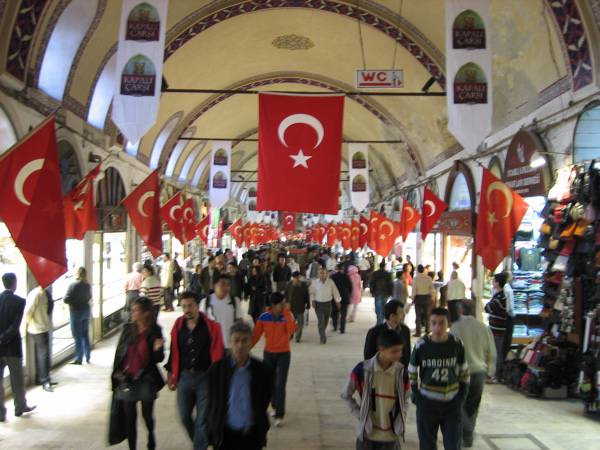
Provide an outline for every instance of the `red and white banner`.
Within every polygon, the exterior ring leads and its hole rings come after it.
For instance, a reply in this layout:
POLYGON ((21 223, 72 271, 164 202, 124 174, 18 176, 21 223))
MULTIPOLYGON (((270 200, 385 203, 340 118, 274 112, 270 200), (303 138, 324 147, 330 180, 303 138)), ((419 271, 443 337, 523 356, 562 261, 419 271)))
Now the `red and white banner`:
POLYGON ((433 228, 439 220, 444 212, 448 209, 448 205, 434 194, 426 186, 424 189, 424 197, 422 209, 421 228, 422 239, 425 239, 427 235, 433 228))
POLYGON ((208 240, 210 225, 210 215, 206 215, 198 224, 196 230, 197 234, 200 239, 204 244, 204 245, 208 245, 208 240))
POLYGON ((33 131, 0 157, 0 190, 2 197, 0 204, 0 216, 8 229, 16 246, 21 252, 28 266, 39 285, 45 288, 67 271, 64 215, 62 209, 63 203, 54 118, 52 117, 43 122, 33 131))
POLYGON ((240 218, 241 219, 237 219, 234 223, 229 226, 227 230, 235 241, 238 246, 242 246, 243 244, 243 238, 242 231, 243 233, 242 219, 240 218))
POLYGON ((343 120, 344 97, 339 95, 325 96, 312 96, 259 94, 259 135, 258 188, 257 209, 300 212, 323 214, 338 214, 339 187, 343 120))
POLYGON ((164 220, 176 239, 178 239, 182 244, 184 241, 183 237, 182 216, 182 199, 181 192, 177 192, 174 196, 161 206, 160 213, 163 220, 164 220))
POLYGON ((159 256, 162 252, 162 229, 160 217, 159 195, 160 197, 159 175, 158 171, 154 171, 127 196, 122 202, 128 211, 131 220, 138 233, 154 257, 159 256))
POLYGON ((403 201, 402 211, 400 223, 400 233, 402 237, 403 241, 406 241, 409 233, 414 231, 417 224, 421 218, 419 211, 410 204, 406 199, 402 199, 403 201))
POLYGON ((446 0, 446 69, 447 79, 446 83, 447 101, 448 129, 463 147, 470 151, 475 151, 492 129, 493 98, 491 53, 490 44, 491 19, 489 13, 489 0, 446 0))
POLYGON ((193 199, 190 197, 183 203, 182 208, 182 229, 184 238, 187 242, 193 240, 196 234, 196 216, 193 199))
POLYGON ((359 213, 363 211, 367 206, 369 202, 369 175, 368 148, 368 144, 351 144, 348 145, 349 158, 348 159, 350 200, 355 210, 359 213))
POLYGON ((212 145, 211 166, 209 184, 209 202, 213 208, 221 208, 229 199, 231 182, 230 178, 231 174, 231 141, 213 141, 212 145))
POLYGON ((65 237, 68 239, 75 239, 82 240, 87 231, 93 231, 98 229, 96 208, 94 200, 94 181, 100 172, 101 164, 98 165, 82 179, 63 199, 65 222, 65 237))
MULTIPOLYGON (((160 100, 167 20, 168 0, 123 0, 117 48, 115 86, 112 109, 112 119, 129 142, 136 143, 155 124, 160 100)), ((156 167, 158 161, 151 161, 151 166, 156 167)))

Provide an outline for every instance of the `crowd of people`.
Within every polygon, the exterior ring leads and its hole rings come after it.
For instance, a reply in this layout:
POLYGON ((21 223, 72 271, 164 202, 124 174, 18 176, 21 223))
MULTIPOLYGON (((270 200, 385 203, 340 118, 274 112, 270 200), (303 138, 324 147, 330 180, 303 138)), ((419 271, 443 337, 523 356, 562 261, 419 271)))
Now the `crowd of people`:
MULTIPOLYGON (((109 438, 111 445, 127 439, 132 450, 137 447, 137 404, 141 403, 141 412, 148 432, 147 447, 155 448, 154 402, 163 386, 176 393, 177 414, 195 449, 263 449, 270 426, 283 426, 286 410, 286 385, 291 363, 291 343, 300 344, 313 307, 321 346, 326 344, 330 320, 333 332, 343 334, 356 317, 357 308, 367 288, 374 299, 374 321, 365 338, 363 359, 352 369, 340 396, 357 420, 356 448, 375 450, 399 449, 405 431, 408 402, 415 403, 420 450, 436 449, 438 430, 442 432, 445 450, 472 447, 477 414, 485 384, 501 379, 503 361, 510 344, 512 300, 508 273, 499 273, 494 276, 494 295, 486 306, 490 327, 472 317, 472 306, 456 264, 447 284, 427 266, 402 263, 401 258, 381 262, 376 271, 373 255, 338 255, 321 248, 310 250, 299 261, 283 247, 248 252, 237 259, 230 250, 208 255, 192 267, 190 259, 183 265, 166 253, 159 264, 150 260, 135 264, 125 280, 124 295, 128 317, 117 344, 111 381, 113 392, 109 438), (182 310, 171 329, 168 349, 158 320, 161 310, 171 311, 178 307, 182 310), (415 342, 411 343, 411 331, 405 320, 409 308, 415 308, 415 342), (264 337, 263 360, 251 356, 251 349, 264 337)), ((5 367, 9 368, 17 417, 36 408, 26 403, 23 383, 20 327, 22 316, 35 341, 37 382, 51 392, 55 383, 51 380, 48 335, 51 325, 51 292, 36 287, 25 300, 15 296, 16 278, 13 273, 2 276, 5 290, 0 296, 0 380, 5 367)), ((91 353, 88 330, 91 311, 91 289, 85 268, 80 268, 64 299, 71 311, 71 326, 75 344, 75 364, 90 363, 91 353)), ((0 421, 5 421, 4 392, 0 382, 0 421)))

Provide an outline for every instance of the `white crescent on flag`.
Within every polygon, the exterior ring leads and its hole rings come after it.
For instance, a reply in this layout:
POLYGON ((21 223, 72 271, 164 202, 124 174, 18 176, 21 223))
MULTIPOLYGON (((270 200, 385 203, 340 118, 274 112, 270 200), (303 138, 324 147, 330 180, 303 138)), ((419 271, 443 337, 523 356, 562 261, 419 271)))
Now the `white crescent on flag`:
POLYGON ((180 205, 174 205, 174 206, 170 208, 169 213, 170 218, 173 220, 177 220, 174 216, 175 211, 179 209, 181 209, 182 206, 180 205))
POLYGON ((512 210, 513 206, 513 197, 508 187, 503 183, 499 181, 494 181, 489 185, 486 194, 487 203, 489 208, 490 202, 490 196, 493 191, 497 190, 503 193, 506 199, 507 205, 506 213, 504 214, 503 219, 509 216, 512 210))
POLYGON ((154 196, 156 192, 152 191, 147 191, 142 195, 138 201, 138 203, 137 208, 139 213, 144 217, 148 217, 148 216, 144 211, 144 204, 146 200, 154 196))
POLYGON ((387 221, 383 221, 380 226, 382 231, 381 239, 384 239, 393 235, 394 229, 393 225, 390 221, 386 220, 387 221), (389 228, 389 232, 387 235, 383 234, 384 228, 384 227, 388 227, 389 228))
POLYGON ((279 140, 285 147, 289 147, 285 139, 285 132, 290 126, 301 123, 309 126, 314 129, 317 134, 318 139, 316 145, 312 148, 317 148, 323 140, 324 134, 324 128, 320 121, 313 116, 306 114, 293 114, 282 120, 279 126, 278 131, 279 140))
POLYGON ((193 209, 190 207, 188 207, 184 209, 183 214, 183 218, 188 221, 189 221, 192 219, 193 215, 193 209), (190 215, 188 217, 188 213, 189 211, 190 215))
POLYGON ((412 220, 414 217, 414 209, 413 211, 412 207, 404 207, 403 209, 410 212, 410 218, 409 216, 408 220, 412 220))
POLYGON ((426 217, 430 217, 434 215, 436 211, 436 207, 435 203, 431 200, 426 200, 424 203, 425 206, 429 206, 430 210, 430 213, 426 215, 428 216, 426 217))
POLYGON ((18 200, 23 204, 30 207, 30 201, 25 197, 24 192, 24 185, 28 178, 31 174, 42 169, 44 163, 44 159, 36 159, 29 162, 23 166, 15 178, 14 187, 15 194, 18 200))

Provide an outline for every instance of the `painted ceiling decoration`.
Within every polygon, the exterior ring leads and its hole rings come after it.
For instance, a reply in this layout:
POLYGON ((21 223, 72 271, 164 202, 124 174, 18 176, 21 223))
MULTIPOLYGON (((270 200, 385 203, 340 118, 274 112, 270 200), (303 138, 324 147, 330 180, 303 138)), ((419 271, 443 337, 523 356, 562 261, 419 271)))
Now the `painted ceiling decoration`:
POLYGON ((287 35, 279 36, 275 38, 272 42, 272 44, 275 48, 289 50, 309 50, 315 46, 314 42, 310 38, 294 34, 289 34, 287 35))

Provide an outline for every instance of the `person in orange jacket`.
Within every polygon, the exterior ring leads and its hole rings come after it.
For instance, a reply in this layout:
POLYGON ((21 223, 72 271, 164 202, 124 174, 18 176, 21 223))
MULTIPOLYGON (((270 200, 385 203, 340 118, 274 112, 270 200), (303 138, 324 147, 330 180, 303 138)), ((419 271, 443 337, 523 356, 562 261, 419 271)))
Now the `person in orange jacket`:
POLYGON ((292 314, 285 301, 284 295, 278 292, 271 294, 271 308, 259 316, 254 331, 252 346, 256 345, 264 333, 265 337, 264 361, 274 369, 275 379, 272 404, 275 411, 274 415, 276 428, 282 424, 285 413, 285 400, 287 379, 291 360, 290 341, 296 330, 296 323, 292 314))

